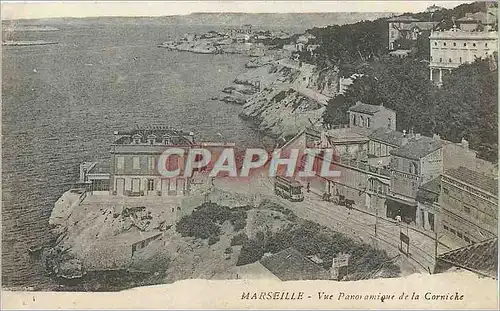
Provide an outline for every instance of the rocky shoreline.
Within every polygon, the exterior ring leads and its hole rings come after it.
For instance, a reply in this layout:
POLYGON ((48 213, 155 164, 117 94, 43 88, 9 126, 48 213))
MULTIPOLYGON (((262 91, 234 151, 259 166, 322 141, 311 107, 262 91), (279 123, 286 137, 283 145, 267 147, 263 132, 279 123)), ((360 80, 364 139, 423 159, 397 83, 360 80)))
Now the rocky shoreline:
POLYGON ((337 67, 319 71, 315 66, 306 64, 287 58, 265 56, 253 59, 245 66, 247 70, 235 78, 232 85, 227 87, 222 91, 226 94, 221 98, 224 102, 242 104, 242 110, 239 116, 246 120, 251 120, 255 125, 257 130, 273 138, 285 138, 294 135, 306 127, 322 121, 322 115, 329 99, 337 95, 339 91, 339 76, 337 67))
MULTIPOLYGON (((255 129, 267 136, 277 139, 289 137, 294 135, 310 125, 322 122, 322 115, 330 99, 340 93, 340 82, 339 71, 337 67, 320 69, 313 65, 297 61, 293 50, 307 47, 307 41, 314 37, 309 34, 297 35, 291 35, 266 31, 247 31, 243 28, 233 33, 224 33, 213 31, 203 34, 186 34, 180 38, 169 40, 157 46, 171 50, 205 54, 239 54, 251 57, 245 65, 245 71, 236 77, 233 82, 222 90, 220 96, 210 99, 243 106, 239 115, 242 119, 249 120, 255 125, 255 129), (270 43, 278 41, 286 45, 278 46, 270 43)), ((317 44, 311 44, 315 49, 317 44)))

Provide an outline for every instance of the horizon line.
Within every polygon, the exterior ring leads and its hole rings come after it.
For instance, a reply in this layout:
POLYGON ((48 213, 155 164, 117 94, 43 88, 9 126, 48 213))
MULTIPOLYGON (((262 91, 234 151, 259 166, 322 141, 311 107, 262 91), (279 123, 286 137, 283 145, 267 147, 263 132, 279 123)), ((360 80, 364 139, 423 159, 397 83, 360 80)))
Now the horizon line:
POLYGON ((376 11, 364 12, 348 11, 340 12, 342 11, 319 12, 245 12, 241 11, 227 12, 219 12, 215 11, 213 12, 192 12, 184 14, 162 15, 138 15, 134 16, 126 15, 112 15, 90 16, 71 16, 49 17, 38 17, 28 18, 24 17, 14 18, 2 18, 1 21, 28 20, 45 20, 68 19, 87 19, 110 18, 162 18, 169 17, 186 16, 200 14, 235 14, 258 15, 282 15, 286 14, 290 15, 309 14, 332 14, 336 13, 341 14, 349 13, 366 14, 378 14, 382 13, 393 14, 400 14, 398 15, 406 14, 412 12, 392 12, 376 11))

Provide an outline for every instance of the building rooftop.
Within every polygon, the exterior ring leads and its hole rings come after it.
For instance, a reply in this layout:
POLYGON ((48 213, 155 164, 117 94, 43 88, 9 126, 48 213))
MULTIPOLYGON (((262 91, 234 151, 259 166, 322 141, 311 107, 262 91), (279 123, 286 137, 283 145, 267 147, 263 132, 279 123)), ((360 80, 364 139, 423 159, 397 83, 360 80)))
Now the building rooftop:
POLYGON ((391 18, 386 21, 391 22, 408 22, 406 23, 414 22, 418 22, 419 20, 410 16, 406 15, 401 15, 403 16, 399 16, 391 18))
POLYGON ((390 151, 390 154, 393 155, 413 159, 418 160, 432 152, 441 148, 442 144, 441 142, 425 136, 418 137, 409 138, 409 142, 396 149, 390 151))
POLYGON ((417 22, 406 23, 402 25, 401 29, 404 30, 412 30, 413 28, 417 28, 421 30, 431 30, 440 23, 438 22, 429 22, 415 21, 417 22))
POLYGON ((454 29, 443 31, 436 31, 432 32, 429 38, 432 40, 435 39, 458 39, 465 40, 469 39, 474 40, 498 40, 498 34, 496 31, 478 32, 465 31, 455 28, 454 29))
POLYGON ((374 114, 384 109, 387 110, 391 110, 387 108, 386 108, 382 105, 375 105, 365 104, 359 101, 355 104, 356 105, 350 107, 348 111, 370 114, 374 114))
POLYGON ((397 146, 401 146, 403 141, 403 133, 387 128, 379 128, 375 130, 367 137, 371 140, 379 141, 390 145, 397 146))
POLYGON ((325 269, 306 257, 292 246, 275 254, 261 258, 262 265, 264 266, 282 281, 297 280, 305 280, 328 279, 330 274, 325 269))
POLYGON ((192 133, 174 129, 167 126, 159 125, 152 125, 147 127, 134 129, 129 131, 120 132, 120 131, 113 133, 118 137, 113 144, 121 145, 138 144, 146 144, 150 145, 151 143, 155 145, 185 145, 190 146, 194 144, 194 134, 192 133))
POLYGON ((416 197, 416 201, 423 203, 428 203, 437 202, 439 197, 440 191, 440 177, 438 177, 420 186, 418 190, 417 191, 416 197))
POLYGON ((472 244, 443 254, 438 256, 439 260, 444 261, 454 266, 466 269, 470 271, 478 273, 484 276, 489 276, 498 279, 498 238, 494 238, 488 240, 472 244))
POLYGON ((490 11, 488 12, 483 12, 469 13, 465 16, 461 18, 457 19, 457 22, 462 23, 474 23, 479 22, 485 25, 494 24, 496 21, 497 16, 495 11, 490 11))
POLYGON ((335 144, 351 142, 355 141, 359 141, 363 142, 368 141, 368 138, 364 135, 360 133, 358 133, 354 131, 350 128, 339 128, 337 129, 332 129, 327 131, 326 134, 327 138, 331 145, 335 145, 335 144))
POLYGON ((462 166, 447 170, 444 174, 448 176, 466 183, 490 193, 496 196, 498 195, 498 180, 492 177, 472 170, 462 166))

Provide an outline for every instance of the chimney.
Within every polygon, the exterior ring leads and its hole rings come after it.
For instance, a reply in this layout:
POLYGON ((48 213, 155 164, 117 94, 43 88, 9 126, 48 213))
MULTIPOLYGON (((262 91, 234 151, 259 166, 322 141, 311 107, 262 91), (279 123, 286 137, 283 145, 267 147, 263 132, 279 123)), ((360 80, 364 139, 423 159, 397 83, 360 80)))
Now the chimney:
POLYGON ((141 142, 141 140, 142 136, 138 134, 136 134, 132 136, 133 140, 133 143, 136 144, 140 144, 141 142))
POLYGON ((438 134, 433 134, 433 139, 437 141, 440 141, 440 135, 438 134))
POLYGON ((469 142, 463 138, 462 138, 461 142, 461 146, 465 149, 469 149, 469 142))
POLYGON ((414 134, 414 131, 412 126, 409 131, 409 137, 412 138, 413 138, 414 134))

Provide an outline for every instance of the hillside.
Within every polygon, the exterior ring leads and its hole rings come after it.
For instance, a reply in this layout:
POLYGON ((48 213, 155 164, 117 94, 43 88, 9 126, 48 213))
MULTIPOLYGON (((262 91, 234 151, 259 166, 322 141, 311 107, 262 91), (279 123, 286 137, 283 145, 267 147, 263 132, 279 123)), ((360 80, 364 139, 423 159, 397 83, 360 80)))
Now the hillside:
POLYGON ((327 25, 336 24, 340 25, 357 22, 363 20, 370 20, 391 15, 390 13, 378 12, 371 12, 367 13, 359 12, 334 12, 330 13, 223 13, 194 13, 186 15, 178 15, 155 17, 112 17, 66 18, 36 19, 28 20, 2 21, 3 25, 15 23, 27 24, 31 23, 40 24, 58 24, 62 23, 70 25, 95 24, 155 24, 178 25, 200 25, 223 26, 239 26, 245 24, 251 24, 257 28, 275 27, 288 28, 300 28, 304 29, 315 27, 322 27, 327 25))

